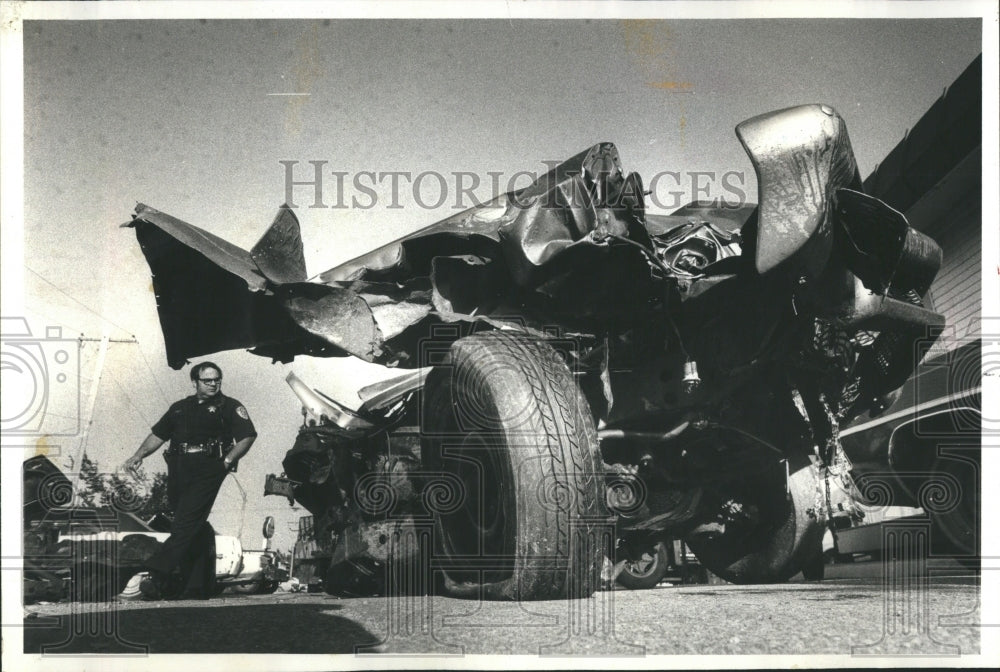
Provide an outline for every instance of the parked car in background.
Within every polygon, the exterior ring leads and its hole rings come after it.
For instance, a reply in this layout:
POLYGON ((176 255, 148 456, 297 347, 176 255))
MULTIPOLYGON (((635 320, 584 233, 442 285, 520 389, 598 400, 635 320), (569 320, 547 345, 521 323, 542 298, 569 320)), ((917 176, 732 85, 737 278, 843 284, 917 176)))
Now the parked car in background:
MULTIPOLYGON (((123 592, 127 595, 138 591, 139 580, 136 575, 142 568, 143 563, 169 535, 169 518, 159 514, 148 521, 120 508, 73 506, 69 495, 70 481, 46 456, 36 456, 24 461, 24 494, 25 601, 70 599, 87 600, 105 600, 123 592)), ((269 517, 264 520, 261 548, 244 549, 239 538, 229 535, 215 534, 216 568, 216 587, 219 592, 228 589, 244 593, 272 593, 280 582, 288 578, 287 568, 277 561, 277 554, 268 547, 274 532, 274 519, 269 517)))
POLYGON ((691 584, 708 583, 709 574, 682 540, 668 537, 650 539, 644 550, 632 550, 628 552, 616 580, 623 587, 635 590, 652 588, 664 582, 675 584, 691 584))

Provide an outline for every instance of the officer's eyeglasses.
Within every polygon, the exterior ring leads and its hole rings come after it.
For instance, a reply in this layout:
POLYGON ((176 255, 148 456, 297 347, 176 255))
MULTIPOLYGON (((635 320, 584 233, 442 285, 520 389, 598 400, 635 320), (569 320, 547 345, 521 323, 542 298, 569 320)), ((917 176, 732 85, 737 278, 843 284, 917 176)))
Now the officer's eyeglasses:
POLYGON ((222 380, 221 378, 198 378, 198 381, 206 385, 221 384, 222 380))

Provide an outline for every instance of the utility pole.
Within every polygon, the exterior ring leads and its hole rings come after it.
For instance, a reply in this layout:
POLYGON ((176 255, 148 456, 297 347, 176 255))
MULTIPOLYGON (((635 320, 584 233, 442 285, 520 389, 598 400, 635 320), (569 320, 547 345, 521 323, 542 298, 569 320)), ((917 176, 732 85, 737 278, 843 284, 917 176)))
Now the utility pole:
POLYGON ((237 477, 235 473, 230 473, 232 480, 236 485, 240 493, 242 503, 240 513, 238 532, 236 536, 242 544, 242 535, 244 526, 247 501, 247 493, 237 477))

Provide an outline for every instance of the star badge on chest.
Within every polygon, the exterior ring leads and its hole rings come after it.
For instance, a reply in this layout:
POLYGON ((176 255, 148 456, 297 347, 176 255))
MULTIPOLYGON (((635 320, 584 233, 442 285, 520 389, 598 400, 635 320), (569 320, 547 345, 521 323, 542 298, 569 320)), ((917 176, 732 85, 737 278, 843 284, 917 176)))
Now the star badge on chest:
POLYGON ((207 411, 210 413, 216 413, 217 411, 217 407, 215 406, 207 406, 207 411))

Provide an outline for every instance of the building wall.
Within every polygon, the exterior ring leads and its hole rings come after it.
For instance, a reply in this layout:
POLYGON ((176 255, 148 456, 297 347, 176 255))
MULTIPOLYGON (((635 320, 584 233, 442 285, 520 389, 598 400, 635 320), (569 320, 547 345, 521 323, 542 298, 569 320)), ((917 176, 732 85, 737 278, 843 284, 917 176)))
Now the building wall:
POLYGON ((934 309, 944 315, 949 326, 938 346, 945 350, 952 350, 980 334, 982 258, 982 172, 981 132, 982 124, 982 59, 980 55, 948 88, 864 182, 865 191, 905 214, 911 226, 933 238, 943 250, 942 266, 930 290, 934 309))
MULTIPOLYGON (((946 337, 954 341, 964 337, 978 335, 982 300, 981 290, 982 256, 982 220, 980 194, 978 188, 957 204, 956 210, 923 227, 923 231, 936 240, 943 250, 942 266, 931 288, 931 296, 935 309, 944 315, 947 323, 955 332, 946 332, 946 337)), ((957 343, 949 343, 953 348, 957 343)))

